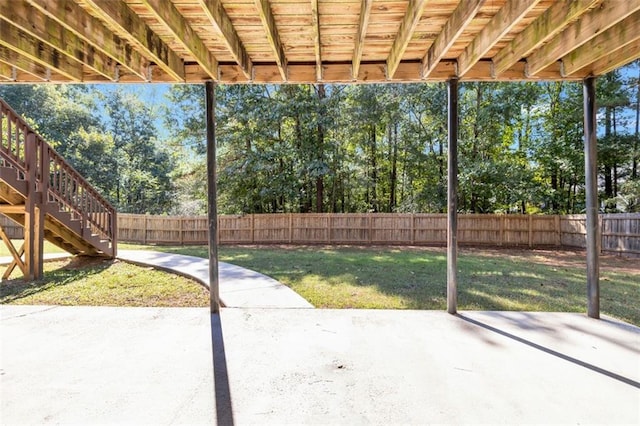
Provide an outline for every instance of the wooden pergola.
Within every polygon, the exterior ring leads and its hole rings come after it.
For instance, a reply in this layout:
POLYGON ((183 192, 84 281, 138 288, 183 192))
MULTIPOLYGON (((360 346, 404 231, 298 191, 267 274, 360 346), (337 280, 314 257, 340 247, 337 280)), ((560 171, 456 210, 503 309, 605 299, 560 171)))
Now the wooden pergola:
POLYGON ((0 0, 0 82, 13 83, 67 82, 72 83, 123 82, 206 83, 209 186, 211 310, 219 311, 217 271, 214 90, 216 83, 339 83, 447 81, 449 90, 448 271, 448 312, 457 312, 457 201, 458 81, 534 81, 567 80, 584 81, 587 223, 588 315, 599 317, 599 241, 596 163, 595 78, 640 57, 640 0, 175 0, 0 0))

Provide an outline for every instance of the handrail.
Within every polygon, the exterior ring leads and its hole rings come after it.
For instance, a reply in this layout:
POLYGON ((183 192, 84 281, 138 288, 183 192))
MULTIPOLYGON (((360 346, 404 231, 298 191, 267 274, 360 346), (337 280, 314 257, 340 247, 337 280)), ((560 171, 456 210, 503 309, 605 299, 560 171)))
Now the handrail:
POLYGON ((5 102, 0 98, 0 161, 15 169, 25 177, 30 167, 35 167, 36 185, 37 191, 48 194, 43 198, 42 203, 55 203, 61 211, 67 211, 76 219, 81 220, 82 229, 90 228, 92 234, 97 234, 102 239, 106 239, 115 243, 116 235, 116 210, 108 201, 69 164, 5 102), (28 152, 35 147, 36 154, 29 156, 28 152), (31 158, 35 160, 35 164, 29 164, 31 158), (35 140, 33 147, 28 144, 35 140))

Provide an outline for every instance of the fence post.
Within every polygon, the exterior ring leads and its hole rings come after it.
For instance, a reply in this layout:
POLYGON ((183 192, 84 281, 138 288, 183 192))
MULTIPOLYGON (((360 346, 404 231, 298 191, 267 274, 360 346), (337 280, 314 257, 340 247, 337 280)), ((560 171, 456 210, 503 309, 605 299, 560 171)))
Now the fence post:
POLYGON ((292 243, 293 239, 293 213, 289 213, 289 243, 292 243))
POLYGON ((530 214, 529 216, 528 229, 528 246, 531 247, 532 247, 533 243, 533 215, 530 214))
POLYGON ((368 223, 369 229, 368 228, 369 245, 372 245, 373 239, 373 232, 372 217, 372 213, 368 213, 367 215, 368 219, 368 223))
POLYGON ((185 217, 181 216, 179 218, 179 226, 180 244, 181 246, 184 245, 184 237, 183 222, 184 218, 185 217))
POLYGON ((143 245, 146 245, 147 238, 147 219, 146 215, 147 214, 143 215, 143 235, 142 240, 143 245))
POLYGON ((327 243, 330 244, 331 242, 331 231, 332 227, 331 225, 332 217, 334 217, 330 214, 325 214, 325 216, 327 219, 327 226, 328 230, 327 243))
POLYGON ((555 215, 554 221, 554 225, 556 234, 556 244, 557 246, 561 246, 562 242, 561 232, 561 228, 560 215, 555 215))
POLYGON ((505 224, 506 218, 504 214, 499 216, 500 220, 499 225, 499 245, 502 246, 504 245, 505 224))
POLYGON ((414 245, 415 245, 415 213, 411 213, 411 244, 414 245))

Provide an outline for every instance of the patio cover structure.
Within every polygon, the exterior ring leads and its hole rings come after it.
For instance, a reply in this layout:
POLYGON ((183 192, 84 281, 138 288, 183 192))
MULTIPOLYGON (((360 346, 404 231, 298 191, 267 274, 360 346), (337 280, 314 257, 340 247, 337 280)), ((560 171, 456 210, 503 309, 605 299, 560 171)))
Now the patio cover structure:
POLYGON ((211 310, 216 313, 220 308, 217 280, 215 144, 215 83, 342 83, 447 81, 449 90, 448 193, 448 313, 457 312, 457 185, 458 81, 536 81, 565 80, 584 81, 585 159, 587 206, 587 280, 589 317, 599 318, 599 240, 596 161, 595 78, 640 57, 640 0, 176 0, 0 0, 0 83, 80 83, 121 82, 206 83, 209 186, 211 310))

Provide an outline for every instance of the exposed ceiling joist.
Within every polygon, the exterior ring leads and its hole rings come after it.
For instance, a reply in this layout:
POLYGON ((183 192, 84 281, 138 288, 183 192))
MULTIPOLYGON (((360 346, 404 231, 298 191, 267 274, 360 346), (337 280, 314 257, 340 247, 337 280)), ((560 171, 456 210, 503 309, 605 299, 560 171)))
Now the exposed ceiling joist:
POLYGON ((11 22, 22 30, 71 58, 84 63, 91 69, 109 79, 113 80, 117 79, 116 61, 96 49, 57 22, 43 14, 23 1, 19 0, 11 3, 0 1, 0 17, 11 22))
POLYGON ((150 29, 148 25, 125 4, 119 0, 112 1, 108 0, 85 0, 85 4, 97 15, 103 20, 115 28, 143 53, 143 55, 151 59, 168 74, 177 81, 184 81, 185 77, 184 64, 177 54, 166 45, 155 32, 150 29))
POLYGON ((427 52, 422 60, 422 65, 423 69, 422 74, 426 79, 429 75, 469 24, 478 12, 486 0, 471 0, 467 2, 460 2, 427 52))
POLYGON ((312 21, 314 45, 314 49, 316 64, 316 77, 317 81, 323 81, 322 64, 322 51, 320 29, 319 17, 318 4, 318 0, 311 0, 312 17, 312 21))
POLYGON ((0 61, 9 64, 18 69, 29 74, 35 78, 35 81, 47 81, 50 76, 50 71, 45 67, 31 60, 20 54, 1 45, 0 46, 0 61))
POLYGON ((167 26, 177 41, 181 43, 193 56, 207 74, 214 80, 218 80, 218 62, 207 48, 203 42, 171 2, 164 0, 142 0, 142 3, 146 5, 153 13, 158 20, 167 26))
POLYGON ((389 79, 392 79, 395 73, 405 51, 413 35, 415 28, 421 17, 423 8, 428 0, 409 0, 406 12, 402 21, 401 22, 398 32, 386 61, 387 67, 387 75, 389 79))
POLYGON ((589 66, 589 73, 593 75, 600 75, 605 74, 640 58, 640 40, 631 43, 620 49, 618 49, 595 62, 589 66))
POLYGON ((591 64, 624 47, 635 42, 640 39, 640 12, 637 12, 625 19, 622 26, 613 27, 593 38, 578 48, 562 59, 563 69, 563 73, 570 75, 591 64))
POLYGON ((565 56, 585 43, 600 33, 605 31, 640 9, 640 0, 607 0, 598 8, 584 15, 577 21, 568 27, 564 31, 527 57, 527 75, 535 75, 554 62, 565 56))
POLYGON ((268 0, 255 0, 255 3, 258 9, 259 15, 266 32, 266 36, 275 56, 275 60, 279 71, 283 81, 287 81, 287 62, 285 52, 277 28, 271 7, 268 0))
POLYGON ((569 24, 574 21, 591 8, 603 0, 576 0, 568 4, 565 2, 556 2, 542 15, 528 27, 514 38, 510 43, 496 54, 493 59, 494 69, 496 77, 511 67, 523 57, 525 57, 537 48, 558 34, 569 24))
POLYGON ((358 78, 362 56, 369 20, 373 0, 362 0, 359 18, 359 21, 357 33, 355 40, 354 52, 352 60, 352 79, 357 80, 358 78))
POLYGON ((507 2, 467 47, 458 59, 458 76, 462 76, 477 62, 515 25, 541 0, 518 0, 507 2))
POLYGON ((90 15, 72 0, 26 0, 30 5, 59 24, 90 44, 95 48, 112 58, 128 71, 140 78, 145 80, 148 63, 137 51, 132 49, 121 39, 117 37, 98 20, 90 15))
POLYGON ((72 81, 79 82, 83 80, 83 70, 81 65, 68 58, 63 54, 49 45, 39 40, 6 21, 0 19, 0 44, 41 65, 63 75, 72 81))
POLYGON ((230 52, 240 67, 247 79, 251 79, 252 75, 252 62, 230 19, 223 6, 220 0, 198 0, 204 12, 213 26, 217 28, 221 35, 230 52))
POLYGON ((4 62, 0 61, 0 78, 7 81, 11 81, 14 80, 14 67, 4 62))

